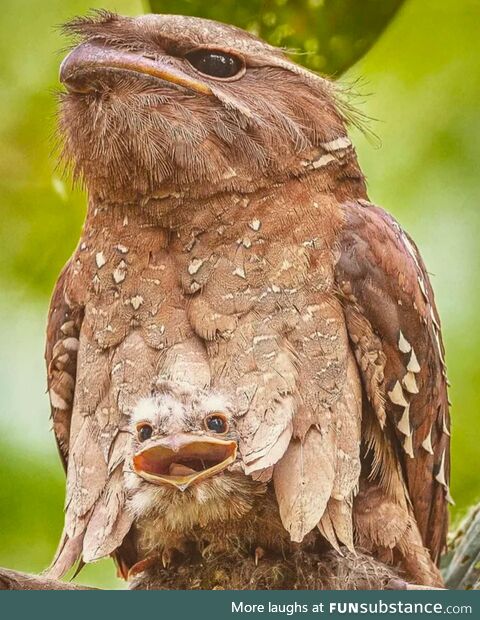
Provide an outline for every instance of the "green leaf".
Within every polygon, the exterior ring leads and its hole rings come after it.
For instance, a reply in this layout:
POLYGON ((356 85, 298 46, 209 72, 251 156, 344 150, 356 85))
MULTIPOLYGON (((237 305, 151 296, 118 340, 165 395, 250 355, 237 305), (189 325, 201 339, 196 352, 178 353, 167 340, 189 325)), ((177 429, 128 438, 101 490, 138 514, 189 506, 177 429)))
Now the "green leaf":
POLYGON ((250 31, 272 44, 299 53, 295 60, 325 75, 337 77, 358 61, 375 42, 392 19, 405 0, 242 0, 230 0, 210 3, 203 0, 150 0, 151 11, 158 13, 178 13, 198 16, 232 24, 250 31))

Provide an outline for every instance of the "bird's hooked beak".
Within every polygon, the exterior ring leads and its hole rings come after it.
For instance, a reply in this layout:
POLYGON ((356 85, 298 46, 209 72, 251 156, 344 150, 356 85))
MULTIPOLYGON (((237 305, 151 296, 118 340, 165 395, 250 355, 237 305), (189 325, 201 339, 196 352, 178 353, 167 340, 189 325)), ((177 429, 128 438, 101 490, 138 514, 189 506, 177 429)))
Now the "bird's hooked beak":
POLYGON ((175 68, 160 58, 156 58, 137 52, 109 47, 99 42, 85 42, 74 48, 61 63, 59 79, 71 93, 87 93, 95 91, 95 82, 107 74, 114 72, 120 72, 144 75, 203 94, 213 94, 209 86, 175 68))
POLYGON ((133 458, 133 469, 140 476, 149 482, 160 485, 169 485, 183 491, 193 484, 211 477, 224 470, 235 461, 237 453, 237 445, 236 441, 218 439, 211 437, 199 437, 186 434, 175 434, 161 439, 135 454, 133 458))

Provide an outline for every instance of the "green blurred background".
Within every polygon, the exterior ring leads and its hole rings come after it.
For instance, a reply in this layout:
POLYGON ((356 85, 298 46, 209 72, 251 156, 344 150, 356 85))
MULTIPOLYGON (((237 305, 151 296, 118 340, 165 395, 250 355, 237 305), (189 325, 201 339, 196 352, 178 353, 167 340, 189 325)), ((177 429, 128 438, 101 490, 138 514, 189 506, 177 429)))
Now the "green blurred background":
MULTIPOLYGON (((432 277, 443 322, 453 406, 453 454, 452 491, 457 503, 452 512, 454 520, 479 497, 480 426, 477 410, 480 361, 480 335, 477 316, 480 299, 480 253, 477 246, 480 229, 480 2, 476 0, 407 0, 369 52, 340 79, 360 92, 355 104, 371 119, 367 125, 378 137, 378 141, 352 131, 362 166, 367 175, 372 199, 392 212, 413 236, 422 251, 432 277)), ((33 572, 46 568, 61 530, 64 478, 50 429, 43 360, 44 328, 49 295, 59 270, 75 246, 84 213, 85 196, 57 171, 53 147, 57 74, 65 43, 54 26, 91 8, 101 7, 127 14, 139 14, 147 8, 140 0, 47 0, 3 0, 0 12, 0 379, 0 565, 33 572)), ((357 0, 357 13, 323 11, 334 3, 345 6, 346 0, 285 0, 226 2, 206 6, 205 0, 155 1, 157 11, 205 15, 244 25, 269 37, 272 43, 298 47, 310 53, 296 58, 321 71, 341 72, 354 56, 372 44, 379 22, 378 9, 393 11, 398 2, 383 0, 357 0), (343 30, 347 19, 351 31, 361 19, 363 31, 351 41, 343 30)), ((103 587, 124 587, 115 577, 113 565, 109 560, 85 568, 79 581, 103 587)))

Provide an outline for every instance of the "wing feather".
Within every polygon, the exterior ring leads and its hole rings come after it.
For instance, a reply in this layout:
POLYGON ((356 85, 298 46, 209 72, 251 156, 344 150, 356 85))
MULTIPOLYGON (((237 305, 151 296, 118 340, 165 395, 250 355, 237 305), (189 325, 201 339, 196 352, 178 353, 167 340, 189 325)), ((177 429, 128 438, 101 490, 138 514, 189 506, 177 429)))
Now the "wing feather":
MULTIPOLYGON (((335 278, 344 309, 349 335, 361 374, 366 395, 382 429, 386 424, 393 432, 384 434, 384 440, 394 436, 395 449, 400 460, 406 485, 423 542, 430 550, 436 562, 445 544, 448 517, 447 513, 450 439, 446 373, 439 319, 426 269, 415 245, 392 217, 366 200, 343 205, 345 223, 339 244, 339 258, 336 268, 335 278)), ((383 466, 377 455, 377 470, 383 466)))
POLYGON ((47 379, 54 433, 64 467, 66 468, 69 448, 70 426, 73 404, 77 367, 79 337, 83 316, 83 310, 70 304, 65 293, 65 287, 68 275, 69 263, 66 264, 59 277, 51 301, 48 318, 45 357, 47 369, 47 379))

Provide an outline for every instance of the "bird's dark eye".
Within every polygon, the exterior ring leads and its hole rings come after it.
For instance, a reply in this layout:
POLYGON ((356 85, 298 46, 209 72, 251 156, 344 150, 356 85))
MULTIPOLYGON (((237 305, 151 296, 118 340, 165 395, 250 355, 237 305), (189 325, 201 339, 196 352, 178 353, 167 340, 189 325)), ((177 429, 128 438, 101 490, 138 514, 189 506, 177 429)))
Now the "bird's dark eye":
POLYGON ((236 76, 242 72, 244 68, 244 63, 242 59, 234 55, 217 50, 212 50, 203 49, 195 50, 186 54, 186 58, 194 68, 202 74, 221 79, 227 79, 236 76))
POLYGON ((219 434, 223 434, 227 432, 228 428, 228 423, 225 416, 220 413, 215 413, 208 416, 205 421, 206 428, 210 431, 219 434))
POLYGON ((143 442, 147 440, 151 437, 153 433, 153 429, 151 425, 143 423, 137 427, 137 431, 138 437, 141 442, 143 442))

